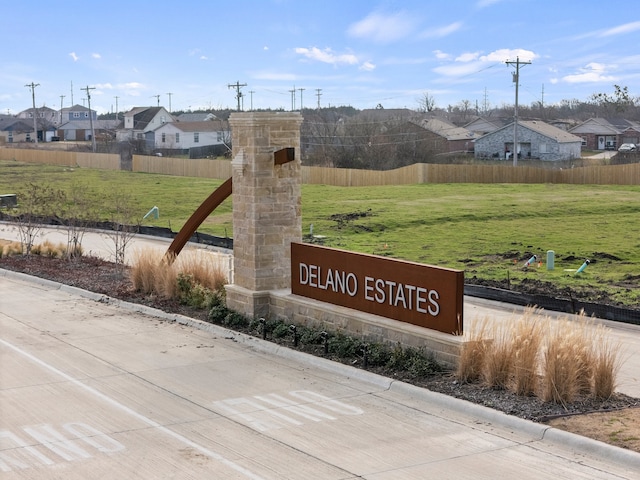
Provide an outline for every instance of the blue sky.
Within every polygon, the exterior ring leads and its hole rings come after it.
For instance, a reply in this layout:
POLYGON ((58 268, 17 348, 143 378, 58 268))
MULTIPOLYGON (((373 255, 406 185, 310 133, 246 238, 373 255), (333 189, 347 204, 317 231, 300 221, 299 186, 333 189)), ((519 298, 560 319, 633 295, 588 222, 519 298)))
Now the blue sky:
POLYGON ((24 86, 35 81, 36 105, 59 109, 60 105, 87 104, 83 88, 91 87, 91 107, 101 113, 127 110, 136 106, 154 106, 158 104, 174 110, 236 107, 235 90, 228 86, 237 82, 247 85, 242 88, 244 109, 301 107, 349 105, 358 108, 416 108, 426 92, 442 108, 465 101, 491 107, 514 104, 513 68, 504 61, 530 61, 520 69, 519 103, 527 105, 542 101, 547 105, 570 99, 586 100, 594 93, 613 93, 615 84, 628 87, 630 94, 640 96, 640 11, 635 0, 378 0, 284 0, 88 1, 0 1, 3 47, 0 56, 0 113, 17 113, 32 106, 31 89, 24 86))

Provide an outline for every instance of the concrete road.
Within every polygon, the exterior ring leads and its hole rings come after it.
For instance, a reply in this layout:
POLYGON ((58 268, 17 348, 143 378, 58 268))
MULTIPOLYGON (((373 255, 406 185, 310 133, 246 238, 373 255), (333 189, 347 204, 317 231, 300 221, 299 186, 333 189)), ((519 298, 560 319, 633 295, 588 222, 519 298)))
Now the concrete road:
POLYGON ((0 476, 4 479, 243 479, 510 479, 638 479, 640 455, 498 413, 498 412, 297 352, 210 325, 132 305, 106 302, 102 297, 68 287, 0 270, 0 476))

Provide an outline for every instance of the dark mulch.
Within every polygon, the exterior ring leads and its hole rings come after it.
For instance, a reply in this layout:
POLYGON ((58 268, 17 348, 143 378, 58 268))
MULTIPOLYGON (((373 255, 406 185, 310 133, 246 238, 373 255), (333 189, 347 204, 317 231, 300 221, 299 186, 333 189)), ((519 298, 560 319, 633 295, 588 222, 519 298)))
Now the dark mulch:
MULTIPOLYGON (((69 260, 39 256, 11 256, 0 258, 0 268, 20 272, 102 294, 125 301, 147 305, 167 312, 180 314, 201 320, 208 321, 207 312, 187 307, 174 300, 168 300, 142 294, 135 291, 129 278, 129 270, 125 267, 116 268, 115 264, 93 257, 85 257, 69 260)), ((560 416, 628 408, 640 405, 640 400, 621 394, 616 394, 611 398, 604 401, 589 397, 583 397, 568 405, 559 405, 542 401, 537 397, 518 396, 508 391, 492 389, 476 383, 459 383, 450 371, 416 379, 403 372, 384 371, 379 369, 374 372, 451 396, 489 407, 518 417, 535 421, 543 421, 560 416)), ((362 362, 358 360, 351 365, 362 368, 362 362)), ((322 356, 324 352, 320 350, 311 353, 322 356)))

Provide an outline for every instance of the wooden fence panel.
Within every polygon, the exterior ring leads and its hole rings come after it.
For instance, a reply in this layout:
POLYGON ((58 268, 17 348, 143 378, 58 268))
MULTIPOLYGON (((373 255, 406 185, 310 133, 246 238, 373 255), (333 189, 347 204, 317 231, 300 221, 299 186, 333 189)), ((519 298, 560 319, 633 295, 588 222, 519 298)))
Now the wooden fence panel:
MULTIPOLYGON (((303 184, 322 184, 338 186, 360 186, 399 185, 423 183, 546 183, 640 185, 640 163, 635 164, 590 166, 565 169, 502 165, 465 165, 415 164, 389 171, 380 171, 303 166, 301 170, 303 184)), ((133 155, 133 171, 169 175, 219 179, 226 180, 232 176, 231 161, 215 159, 192 159, 133 155)), ((120 169, 120 157, 116 154, 99 154, 39 149, 0 148, 0 160, 14 160, 23 162, 115 170, 120 169)))

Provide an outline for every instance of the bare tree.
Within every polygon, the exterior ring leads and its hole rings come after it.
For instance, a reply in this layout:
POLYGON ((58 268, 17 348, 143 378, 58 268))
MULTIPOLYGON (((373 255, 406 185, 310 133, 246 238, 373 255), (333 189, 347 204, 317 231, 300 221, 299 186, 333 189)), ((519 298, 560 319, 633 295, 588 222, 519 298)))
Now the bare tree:
POLYGON ((436 105, 435 98, 427 92, 424 92, 422 96, 418 100, 418 111, 423 113, 427 113, 431 112, 436 109, 436 105))
POLYGON ((92 221, 96 216, 92 205, 89 199, 88 188, 84 185, 73 183, 67 196, 64 208, 62 214, 67 232, 67 246, 66 255, 68 259, 76 258, 82 256, 82 240, 92 221))
POLYGON ((132 200, 131 195, 119 189, 115 189, 109 197, 111 208, 111 218, 112 230, 107 232, 114 244, 114 259, 116 267, 119 271, 123 271, 125 265, 126 253, 127 248, 135 235, 139 225, 139 217, 134 211, 132 207, 132 200))
POLYGON ((18 229, 24 253, 28 256, 30 255, 36 239, 42 229, 43 223, 52 217, 59 208, 63 194, 61 191, 55 189, 48 185, 43 185, 30 182, 26 184, 18 194, 19 202, 17 208, 17 214, 18 229))

